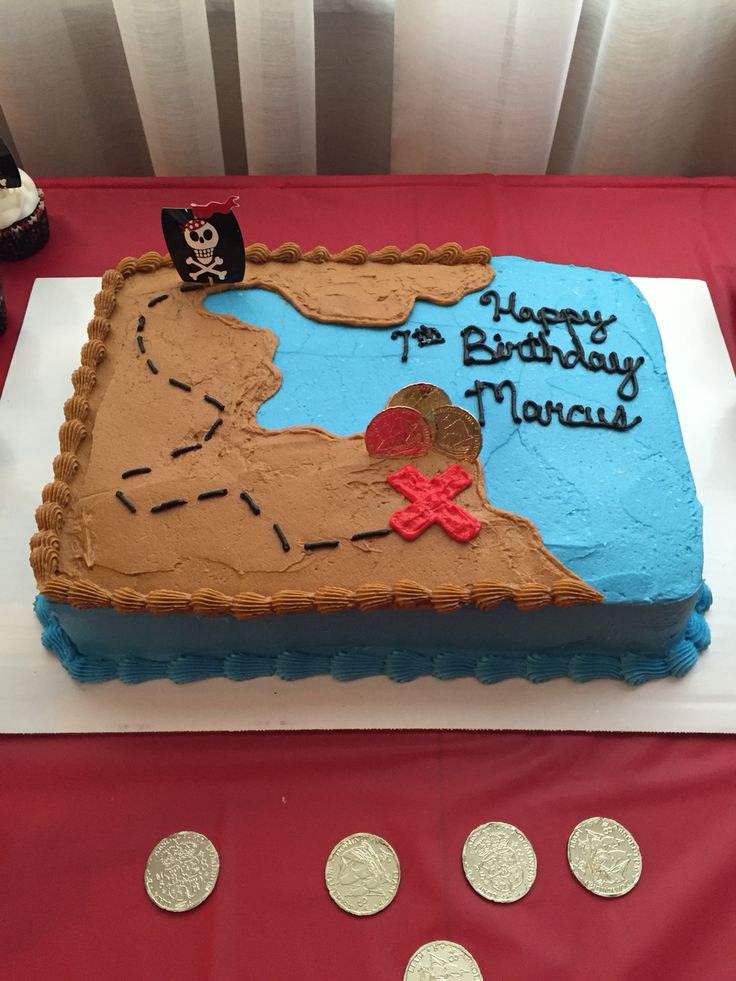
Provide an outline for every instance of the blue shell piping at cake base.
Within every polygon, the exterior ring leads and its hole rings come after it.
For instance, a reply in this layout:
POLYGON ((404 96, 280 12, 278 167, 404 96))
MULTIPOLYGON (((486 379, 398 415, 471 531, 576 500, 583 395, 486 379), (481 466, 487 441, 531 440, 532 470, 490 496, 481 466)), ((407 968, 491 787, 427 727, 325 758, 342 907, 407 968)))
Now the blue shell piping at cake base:
POLYGON ((479 657, 462 652, 431 654, 408 651, 394 651, 387 655, 366 650, 344 651, 329 656, 286 651, 276 656, 234 652, 224 656, 184 655, 165 662, 130 656, 118 660, 81 656, 61 625, 49 602, 42 596, 36 596, 34 609, 43 627, 42 643, 57 656, 72 677, 82 682, 100 682, 117 678, 127 684, 162 678, 182 683, 213 677, 225 677, 235 681, 251 680, 258 677, 277 676, 283 680, 297 680, 318 675, 331 675, 338 680, 347 681, 384 674, 396 682, 405 682, 429 675, 445 680, 463 677, 474 677, 483 684, 492 684, 511 678, 524 678, 537 684, 565 676, 580 683, 602 678, 621 680, 633 685, 668 676, 681 677, 693 667, 700 652, 710 644, 710 632, 703 615, 713 602, 710 590, 704 582, 683 634, 675 640, 664 654, 631 653, 495 652, 479 657))

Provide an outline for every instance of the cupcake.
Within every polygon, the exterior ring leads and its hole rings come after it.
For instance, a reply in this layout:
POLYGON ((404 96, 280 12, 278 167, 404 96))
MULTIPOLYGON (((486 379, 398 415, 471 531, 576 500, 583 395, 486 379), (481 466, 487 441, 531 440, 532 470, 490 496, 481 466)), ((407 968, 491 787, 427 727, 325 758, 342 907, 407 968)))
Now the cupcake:
POLYGON ((49 231, 44 195, 24 171, 19 170, 7 146, 0 139, 0 260, 12 261, 28 257, 40 249, 48 241, 49 231))

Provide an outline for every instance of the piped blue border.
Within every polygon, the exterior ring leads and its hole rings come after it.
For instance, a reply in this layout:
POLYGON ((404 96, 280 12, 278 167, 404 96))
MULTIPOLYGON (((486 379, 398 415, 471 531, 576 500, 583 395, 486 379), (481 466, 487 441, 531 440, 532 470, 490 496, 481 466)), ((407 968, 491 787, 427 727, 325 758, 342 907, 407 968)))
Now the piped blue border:
POLYGON ((455 652, 429 655, 410 651, 396 651, 386 654, 360 649, 325 655, 285 651, 277 655, 263 655, 235 652, 222 656, 180 656, 168 661, 157 661, 131 656, 118 659, 97 658, 81 655, 61 625, 48 600, 39 595, 35 600, 34 609, 43 627, 42 640, 44 646, 56 655, 73 678, 82 682, 100 682, 116 679, 130 684, 167 677, 178 684, 213 677, 225 677, 236 682, 271 676, 290 681, 321 675, 330 675, 341 682, 385 674, 394 682, 405 682, 429 675, 445 680, 471 676, 485 684, 492 684, 512 678, 524 678, 537 684, 566 676, 579 683, 603 678, 618 680, 634 685, 669 676, 681 677, 693 667, 699 655, 710 643, 710 631, 704 617, 712 602, 712 593, 704 582, 685 629, 664 654, 628 653, 567 653, 563 651, 513 652, 494 652, 479 656, 455 652))

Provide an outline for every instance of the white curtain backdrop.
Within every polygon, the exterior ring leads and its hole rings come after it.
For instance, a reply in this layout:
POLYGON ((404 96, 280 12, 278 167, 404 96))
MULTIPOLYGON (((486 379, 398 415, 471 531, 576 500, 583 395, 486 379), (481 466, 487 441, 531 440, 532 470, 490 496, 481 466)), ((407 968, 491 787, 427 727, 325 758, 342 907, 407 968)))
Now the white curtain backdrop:
POLYGON ((0 0, 0 131, 26 169, 38 176, 94 175, 169 175, 453 172, 663 174, 736 174, 736 0, 153 0, 0 0))
POLYGON ((224 174, 224 167, 213 67, 205 5, 185 0, 113 0, 113 6, 146 140, 149 148, 154 173, 171 175, 224 174))
POLYGON ((428 3, 416 0, 396 4, 394 91, 391 161, 394 172, 444 172, 481 171, 537 173, 546 171, 583 0, 523 3, 518 0, 465 0, 438 0, 428 3))

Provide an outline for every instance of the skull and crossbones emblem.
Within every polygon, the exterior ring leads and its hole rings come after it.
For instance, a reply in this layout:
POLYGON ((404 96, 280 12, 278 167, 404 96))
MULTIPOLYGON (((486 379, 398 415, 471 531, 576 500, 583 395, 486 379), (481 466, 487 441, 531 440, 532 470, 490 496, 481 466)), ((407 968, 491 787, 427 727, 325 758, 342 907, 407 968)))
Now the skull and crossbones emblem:
POLYGON ((191 272, 191 278, 196 280, 201 274, 210 274, 217 277, 222 281, 227 274, 227 270, 217 268, 223 266, 223 259, 214 255, 219 241, 219 235, 217 230, 209 221, 199 218, 193 218, 184 225, 182 229, 186 243, 194 251, 194 257, 190 256, 186 258, 186 264, 197 268, 191 272))

